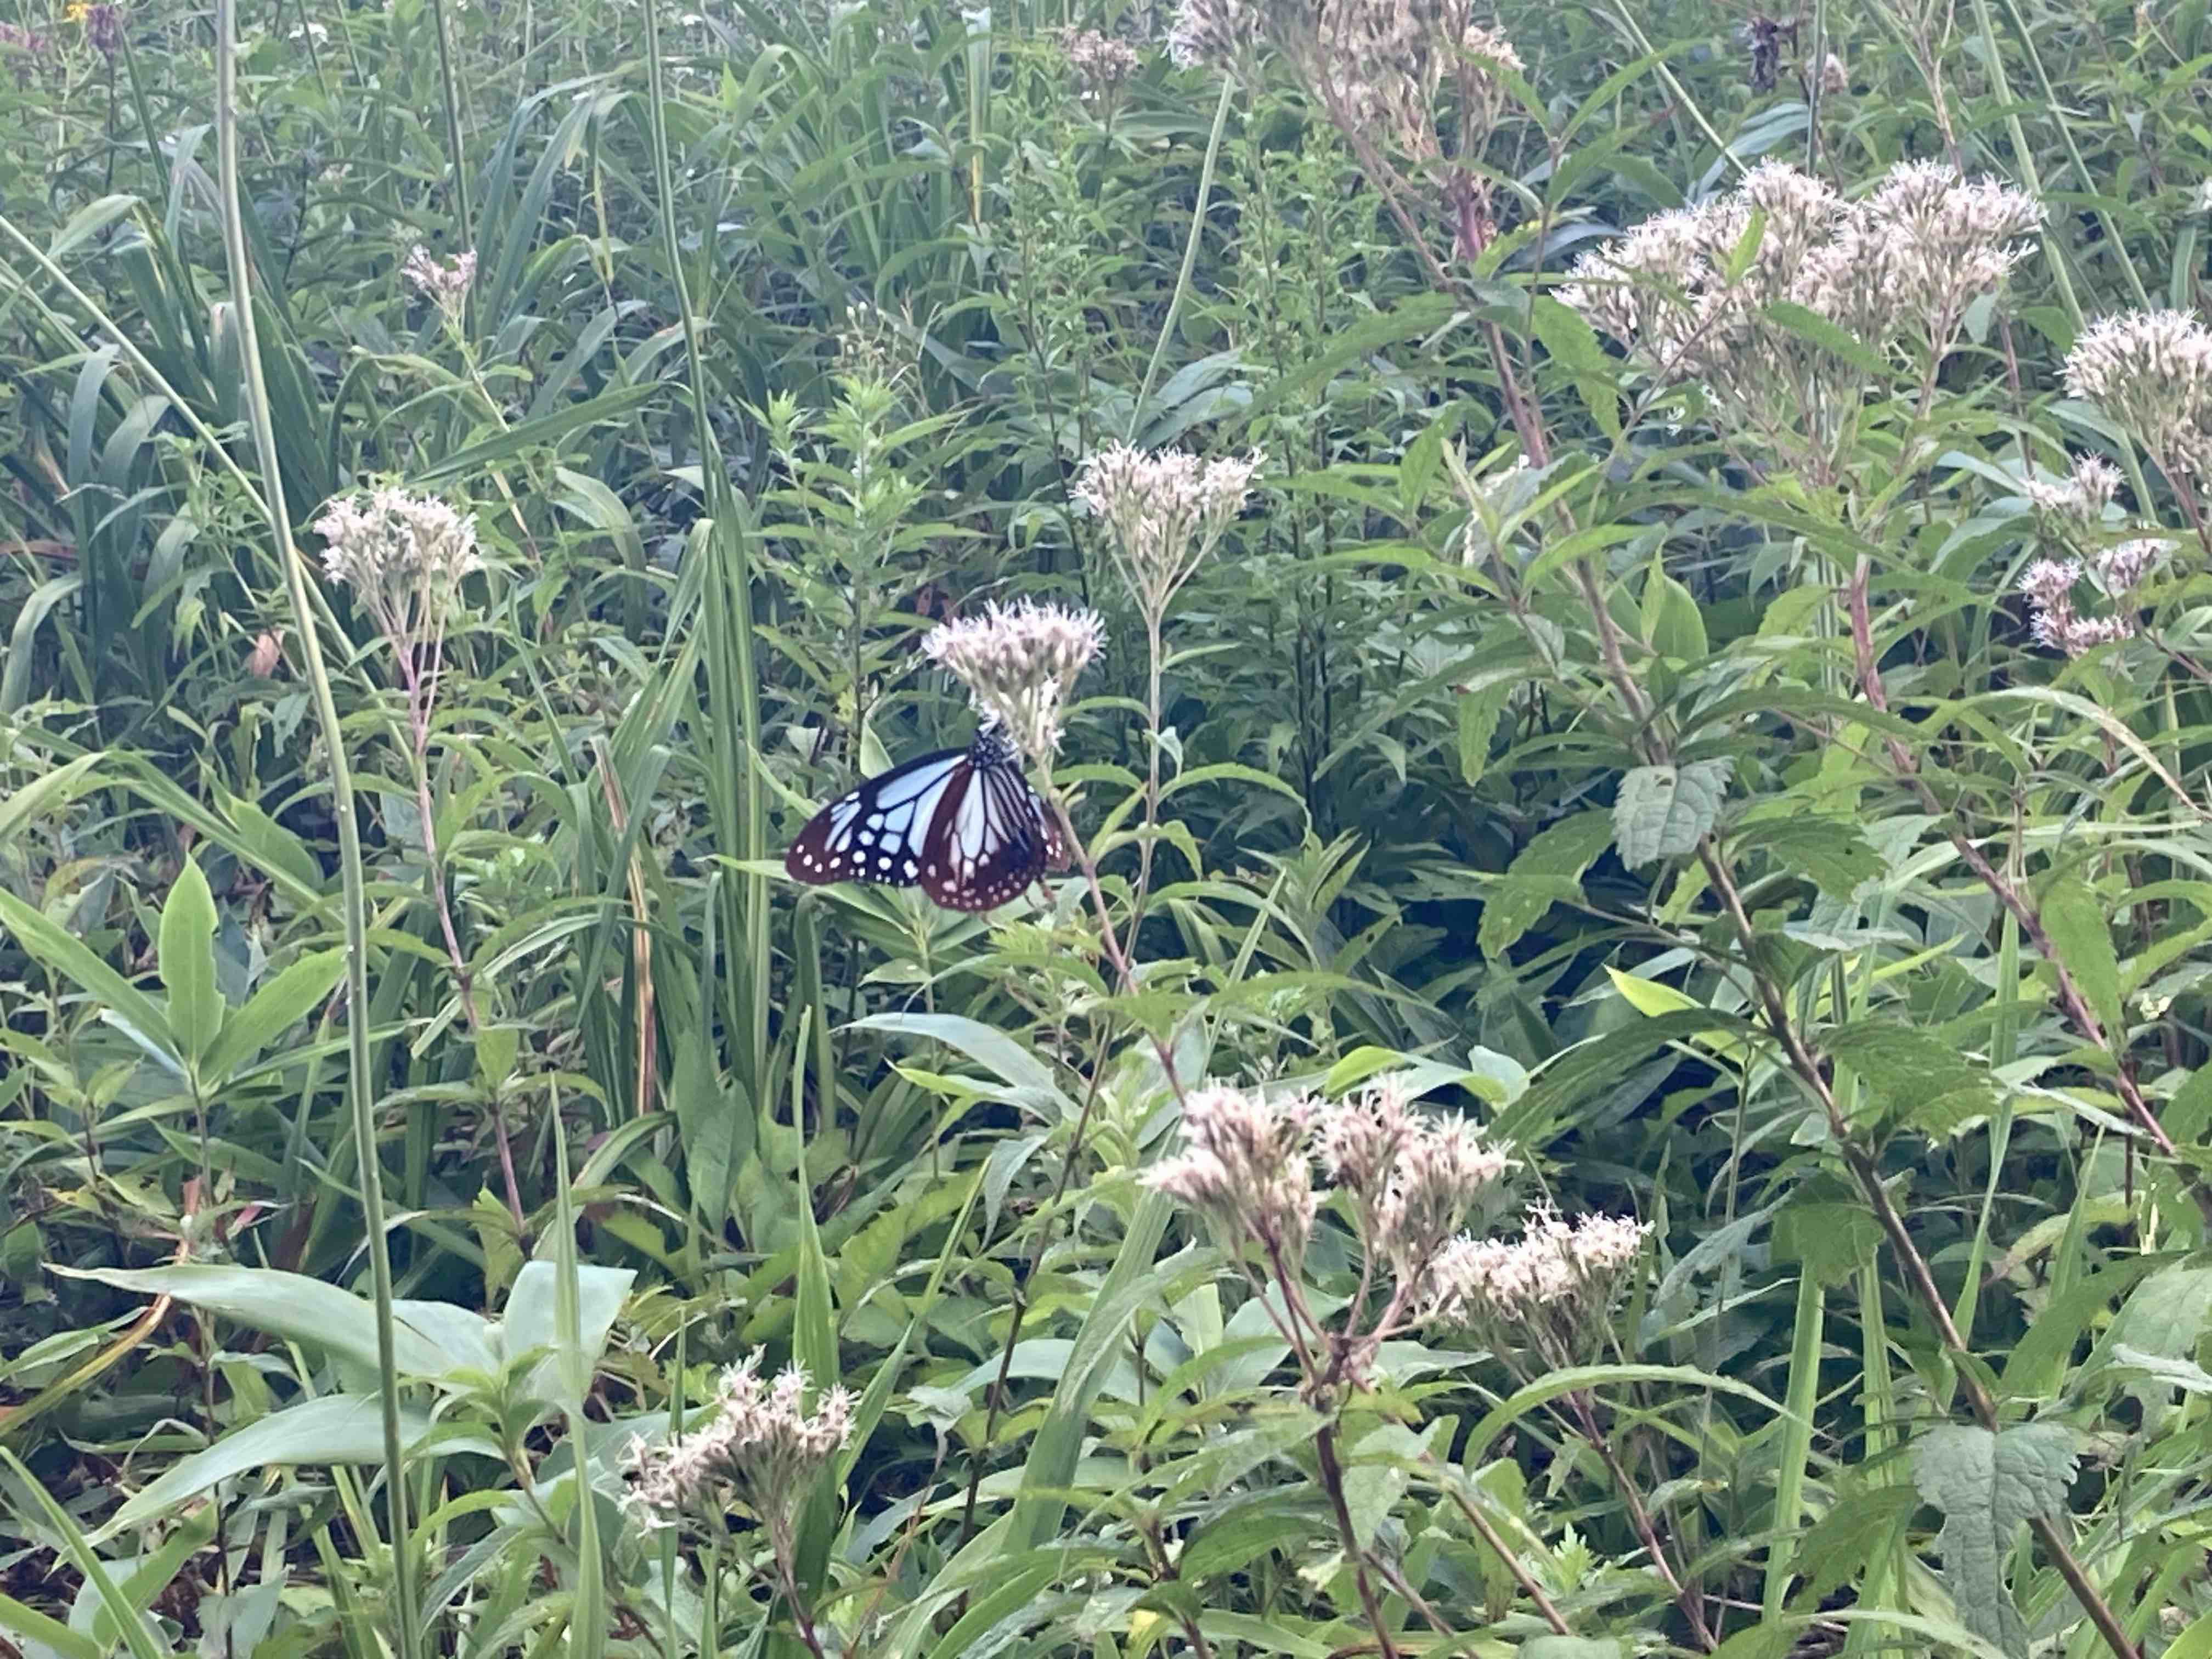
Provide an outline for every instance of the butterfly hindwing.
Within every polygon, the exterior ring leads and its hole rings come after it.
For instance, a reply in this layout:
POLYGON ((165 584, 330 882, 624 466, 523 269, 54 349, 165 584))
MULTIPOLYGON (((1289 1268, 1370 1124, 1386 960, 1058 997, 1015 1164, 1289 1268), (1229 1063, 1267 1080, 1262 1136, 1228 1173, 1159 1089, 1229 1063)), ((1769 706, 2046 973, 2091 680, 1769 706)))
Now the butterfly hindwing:
POLYGON ((1044 868, 1046 841, 1040 802, 1012 761, 972 766, 955 798, 950 787, 922 850, 921 889, 933 902, 950 908, 982 912, 1004 904, 1035 881, 1044 868))
POLYGON ((786 854, 786 872, 799 881, 818 885, 848 879, 902 886, 915 884, 921 873, 920 850, 948 792, 966 772, 967 750, 949 750, 922 756, 867 781, 822 809, 806 825, 786 854))
POLYGON ((1040 798, 1022 774, 1018 756, 1002 734, 987 726, 968 748, 925 755, 868 781, 823 808, 809 822, 786 855, 787 873, 812 885, 848 879, 902 886, 919 884, 932 902, 963 912, 991 910, 1015 897, 1048 868, 1065 868, 1066 851, 1040 798))

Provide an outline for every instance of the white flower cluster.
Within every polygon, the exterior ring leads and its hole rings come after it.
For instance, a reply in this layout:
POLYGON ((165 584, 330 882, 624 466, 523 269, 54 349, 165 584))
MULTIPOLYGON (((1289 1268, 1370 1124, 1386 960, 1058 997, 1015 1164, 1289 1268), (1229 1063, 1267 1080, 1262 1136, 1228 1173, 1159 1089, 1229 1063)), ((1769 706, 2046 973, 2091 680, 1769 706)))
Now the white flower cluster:
POLYGON ((1103 627, 1096 612, 1024 600, 1008 607, 992 602, 982 615, 939 624, 923 641, 923 653, 967 686, 980 714, 1000 726, 1033 763, 1047 767, 1059 748, 1060 708, 1078 678, 1103 647, 1103 627))
POLYGON ((1525 66, 1506 36, 1475 16, 1472 0, 1181 0, 1169 37, 1170 52, 1180 64, 1202 64, 1248 81, 1261 49, 1271 46, 1307 83, 1322 92, 1353 125, 1388 137, 1416 158, 1432 159, 1438 150, 1434 128, 1435 94, 1449 76, 1459 90, 1462 130, 1474 135, 1487 131, 1503 112, 1506 94, 1493 72, 1499 68, 1520 74, 1525 66))
POLYGON ((1133 46, 1095 29, 1069 30, 1063 38, 1063 45, 1085 101, 1112 105, 1139 68, 1139 58, 1133 46))
POLYGON ((1204 1215, 1232 1252, 1256 1243, 1285 1273, 1296 1274, 1322 1198, 1314 1182, 1316 1163, 1352 1205, 1371 1263, 1389 1265, 1403 1302, 1420 1295, 1439 1254, 1474 1205, 1513 1165, 1503 1152, 1486 1145, 1468 1121, 1415 1112, 1400 1079, 1385 1078, 1338 1103, 1306 1093, 1271 1099, 1261 1091, 1214 1085, 1191 1093, 1183 1108, 1187 1151, 1146 1172, 1146 1182, 1204 1215))
POLYGON ((1824 183, 1785 163, 1768 161, 1753 167, 1735 192, 1642 222, 1610 246, 1583 256, 1558 297, 1626 346, 1645 370, 1662 380, 1701 380, 1750 400, 1780 381, 1776 368, 1805 355, 1807 342, 1762 315, 1777 301, 1799 304, 1878 349, 1910 339, 1940 356, 1954 343, 1969 304, 1996 288, 2026 252, 2044 212, 2034 198, 1991 180, 1964 181, 1949 167, 1927 162, 1899 163, 1866 199, 1846 203, 1824 183))
POLYGON ((851 1439, 854 1398, 842 1385, 824 1390, 810 1413, 804 1405, 809 1382, 804 1370, 789 1367, 770 1382, 759 1376, 757 1352, 723 1373, 714 1416, 698 1431, 674 1442, 654 1445, 635 1442, 630 1458, 633 1480, 627 1506, 647 1526, 665 1525, 686 1515, 717 1526, 732 1498, 758 1514, 781 1547, 787 1545, 816 1474, 851 1439))
POLYGON ((2141 443, 2168 476, 2212 481, 2212 331, 2191 314, 2172 311, 2126 313, 2094 323, 2080 336, 2065 360, 2064 379, 2069 393, 2099 406, 2141 443))
POLYGON ((2021 487, 2022 495, 2036 510, 2075 529, 2093 528, 2103 523, 2106 513, 2116 499, 2122 480, 2118 468, 2099 456, 2076 457, 2067 476, 2055 483, 2038 478, 2025 479, 2021 487))
POLYGON ((1443 1250, 1433 1274, 1435 1316, 1469 1329, 1501 1352, 1524 1348, 1547 1368, 1565 1368, 1589 1359, 1592 1344, 1644 1250, 1649 1226, 1625 1218, 1589 1214, 1570 1224, 1547 1208, 1531 1213, 1522 1238, 1514 1243, 1461 1237, 1443 1250))
POLYGON ((1134 603, 1148 620, 1157 622, 1175 594, 1216 546, 1244 506, 1262 459, 1256 453, 1241 459, 1224 458, 1201 464, 1194 455, 1171 451, 1149 453, 1127 446, 1115 446, 1087 459, 1079 474, 1073 494, 1105 527, 1109 551, 1134 603))
POLYGON ((433 301, 449 319, 459 319, 477 268, 475 251, 465 251, 448 262, 440 262, 419 244, 412 248, 402 265, 402 276, 416 293, 433 301))
POLYGON ((325 541, 323 561, 327 575, 350 586, 396 648, 409 657, 416 646, 440 639, 458 603, 462 579, 483 567, 473 515, 462 514, 439 499, 384 487, 362 496, 332 500, 312 527, 325 541))

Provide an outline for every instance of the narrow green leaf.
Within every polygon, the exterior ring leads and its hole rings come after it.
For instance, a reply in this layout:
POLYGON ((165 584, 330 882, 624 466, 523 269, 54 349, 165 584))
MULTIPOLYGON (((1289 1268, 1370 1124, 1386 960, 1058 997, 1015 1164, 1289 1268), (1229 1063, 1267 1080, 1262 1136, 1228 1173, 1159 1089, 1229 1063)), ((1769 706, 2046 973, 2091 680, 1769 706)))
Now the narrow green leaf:
POLYGON ((2054 881, 2040 897, 2040 918, 2054 953, 2080 989, 2103 1026, 2108 1044, 2118 1045, 2125 1037, 2119 967, 2104 905, 2087 883, 2069 874, 2054 881))
POLYGON ((244 1005, 228 1017, 216 1042, 205 1055, 202 1072, 210 1085, 219 1085, 240 1067, 254 1060, 331 994, 345 968, 342 947, 304 956, 264 982, 244 1005))
POLYGON ((168 1020, 159 1004, 134 988, 79 940, 12 895, 0 890, 0 923, 14 933, 23 949, 43 966, 63 977, 126 1021, 131 1029, 172 1055, 177 1054, 168 1020))

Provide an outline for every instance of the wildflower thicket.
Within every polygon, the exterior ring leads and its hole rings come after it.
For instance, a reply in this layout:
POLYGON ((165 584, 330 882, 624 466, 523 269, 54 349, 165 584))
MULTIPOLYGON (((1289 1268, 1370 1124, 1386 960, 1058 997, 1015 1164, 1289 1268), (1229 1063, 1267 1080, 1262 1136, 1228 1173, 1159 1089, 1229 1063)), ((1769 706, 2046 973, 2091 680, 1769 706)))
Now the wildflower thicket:
POLYGON ((0 21, 0 1652, 915 1658, 1936 1654, 2191 1658, 2212 1651, 2200 1484, 2211 1471, 2212 396, 2205 7, 2154 0, 1822 0, 1784 15, 1696 0, 1011 0, 711 6, 416 0, 343 8, 31 1, 0 21))

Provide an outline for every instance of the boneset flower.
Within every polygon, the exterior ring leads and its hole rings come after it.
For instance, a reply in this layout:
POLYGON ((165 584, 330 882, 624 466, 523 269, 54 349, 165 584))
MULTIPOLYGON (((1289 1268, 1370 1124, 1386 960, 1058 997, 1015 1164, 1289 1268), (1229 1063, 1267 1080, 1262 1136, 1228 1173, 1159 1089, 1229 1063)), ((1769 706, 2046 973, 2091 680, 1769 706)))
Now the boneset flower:
MULTIPOLYGON (((2040 559, 2032 563, 2019 579, 2019 590, 2031 605, 2031 634, 2038 642, 2076 659, 2104 645, 2132 637, 2136 630, 2133 618, 2119 614, 2101 617, 2083 617, 2075 611, 2074 591, 2086 572, 2082 561, 2040 559)), ((2098 578, 2115 601, 2122 601, 2166 548, 2164 542, 2142 538, 2118 545, 2099 556, 2098 578)))
POLYGON ((1146 1184, 1198 1212, 1212 1224, 1224 1247, 1235 1254, 1247 1243, 1258 1243, 1288 1273, 1297 1273, 1319 1203, 1312 1182, 1311 1135, 1319 1103, 1304 1094, 1270 1101, 1262 1092, 1210 1085, 1188 1094, 1183 1109, 1184 1152, 1152 1166, 1143 1176, 1146 1184))
POLYGON ((2036 478, 2023 480, 2021 493, 2036 509, 2081 529, 2101 524, 2106 512, 2117 497, 2122 477, 2118 468, 2099 456, 2076 457, 2067 477, 2055 483, 2036 478))
MULTIPOLYGON (((2023 239, 2041 222, 2043 209, 2033 198, 1991 180, 1966 181, 1947 165, 1900 162, 1864 201, 1846 204, 1824 184, 1782 162, 1761 162, 1735 192, 1644 222, 1611 246, 1582 256, 1559 297, 1628 347, 1636 360, 1662 380, 1703 380, 1748 404, 1795 397, 1797 376, 1788 371, 1815 349, 1802 337, 1765 319, 1763 308, 1778 300, 1803 306, 1878 348, 1914 338, 1941 356, 1954 342, 1969 302, 1994 289, 2028 250, 2023 239)), ((1802 410, 1781 410, 1794 425, 1802 410)))
POLYGON ((1541 1368, 1561 1369, 1584 1362, 1596 1351, 1614 1302, 1641 1257, 1650 1226, 1626 1218, 1589 1214, 1570 1224, 1547 1208, 1532 1212, 1522 1238, 1516 1243, 1461 1237, 1445 1249, 1434 1270, 1431 1317, 1474 1332, 1504 1355, 1521 1348, 1534 1355, 1541 1368))
POLYGON ((923 653, 966 685, 979 712, 1000 726, 1033 763, 1046 767, 1057 751, 1060 736, 1060 709, 1079 676, 1103 647, 1103 625, 1095 612, 1022 600, 1009 607, 991 602, 981 617, 966 617, 939 625, 923 640, 923 653))
POLYGON ((1149 621, 1157 622, 1175 594, 1218 544, 1243 507, 1263 458, 1220 459, 1202 464, 1194 456, 1171 450, 1150 454, 1123 444, 1089 457, 1078 475, 1074 495, 1105 527, 1109 551, 1134 603, 1149 621))
POLYGON ((325 540, 324 565, 330 578, 349 585, 395 643, 441 629, 451 615, 463 578, 482 567, 473 516, 461 514, 441 500, 384 487, 364 497, 333 500, 312 527, 325 540))
POLYGON ((420 244, 411 249, 402 266, 402 276, 418 294, 432 300, 449 319, 458 319, 462 313, 477 267, 475 251, 465 251, 448 262, 439 262, 420 244))
POLYGON ((1067 32, 1063 45, 1079 82, 1084 101, 1110 105, 1116 103, 1124 87, 1139 68, 1139 54, 1131 46, 1094 29, 1067 32))
POLYGON ((2125 313, 2100 320, 2083 331, 2065 359, 2065 385, 2073 395, 2096 404, 2140 441, 2168 475, 2185 474, 2200 482, 2212 476, 2212 331, 2190 314, 2164 310, 2125 313))
POLYGON ((818 1473, 849 1441, 853 1429, 853 1397, 842 1385, 823 1391, 810 1413, 804 1403, 809 1383, 804 1370, 790 1367, 769 1383, 758 1375, 758 1352, 726 1370, 720 1383, 715 1414, 698 1431, 661 1445, 633 1444, 630 1460, 634 1479, 628 1505, 648 1526, 665 1525, 687 1516, 718 1527, 732 1499, 759 1515, 781 1556, 788 1550, 799 1516, 818 1473))

